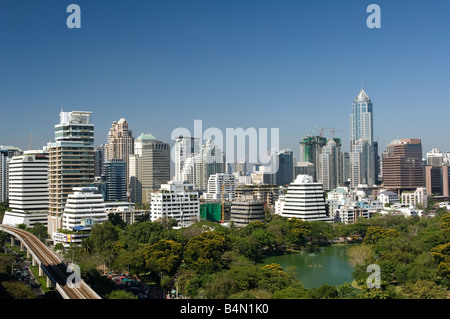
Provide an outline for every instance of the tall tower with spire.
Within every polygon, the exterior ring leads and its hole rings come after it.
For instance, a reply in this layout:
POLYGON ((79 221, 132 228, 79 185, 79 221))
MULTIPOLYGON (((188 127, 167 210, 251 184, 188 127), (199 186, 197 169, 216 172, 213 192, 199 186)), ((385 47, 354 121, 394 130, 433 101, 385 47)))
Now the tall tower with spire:
POLYGON ((377 144, 374 140, 373 127, 373 105, 371 100, 362 87, 352 105, 352 112, 350 115, 350 168, 352 176, 361 176, 357 179, 352 177, 351 186, 355 187, 359 184, 367 184, 371 186, 375 185, 376 179, 376 174, 377 144), (366 145, 364 153, 360 146, 364 144, 366 145), (358 171, 362 169, 363 167, 365 171, 358 171), (356 163, 356 159, 358 159, 358 163, 356 163))

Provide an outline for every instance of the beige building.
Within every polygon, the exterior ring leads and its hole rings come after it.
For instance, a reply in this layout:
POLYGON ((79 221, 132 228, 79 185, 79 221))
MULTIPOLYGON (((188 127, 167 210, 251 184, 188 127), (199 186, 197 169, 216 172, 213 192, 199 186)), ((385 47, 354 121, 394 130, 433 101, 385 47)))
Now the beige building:
POLYGON ((123 117, 118 122, 114 121, 110 130, 108 134, 108 141, 106 145, 106 153, 105 160, 114 159, 119 159, 127 162, 129 155, 134 154, 134 139, 132 136, 132 132, 133 131, 129 130, 128 123, 123 117))

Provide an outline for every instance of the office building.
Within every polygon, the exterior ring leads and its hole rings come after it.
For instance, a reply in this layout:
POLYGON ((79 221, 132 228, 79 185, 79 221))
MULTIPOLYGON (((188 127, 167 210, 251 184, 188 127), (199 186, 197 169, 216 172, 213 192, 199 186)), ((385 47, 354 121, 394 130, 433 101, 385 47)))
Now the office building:
POLYGON ((132 135, 132 131, 129 130, 128 123, 123 117, 118 121, 114 121, 110 130, 108 134, 108 141, 105 147, 105 160, 118 159, 124 161, 128 160, 129 155, 134 154, 134 139, 132 135))
POLYGON ((104 200, 108 202, 115 201, 127 201, 127 194, 126 171, 126 162, 122 160, 118 159, 111 159, 105 161, 103 167, 102 181, 106 184, 106 195, 104 200))
POLYGON ((324 190, 328 191, 342 185, 343 174, 341 153, 340 151, 341 143, 340 139, 335 138, 331 138, 327 140, 327 144, 323 147, 319 156, 319 172, 318 181, 322 182, 324 190))
POLYGON ((308 162, 313 164, 314 172, 312 176, 315 181, 317 181, 319 175, 320 155, 322 149, 327 143, 327 139, 322 136, 310 136, 303 138, 300 142, 300 155, 299 162, 308 162))
POLYGON ((375 185, 377 177, 377 160, 378 156, 377 151, 377 144, 374 140, 373 125, 373 104, 371 100, 364 90, 362 88, 352 105, 352 112, 350 115, 350 153, 351 179, 355 178, 359 181, 351 181, 351 186, 354 187, 364 181, 364 184, 371 186, 375 185), (368 145, 363 146, 364 142, 368 145))
POLYGON ((31 228, 37 223, 47 226, 49 196, 48 195, 48 152, 44 150, 37 150, 35 151, 26 151, 24 155, 18 155, 11 158, 9 165, 9 205, 10 211, 6 211, 3 222, 5 224, 16 226, 20 224, 24 224, 31 228))
POLYGON ((101 145, 99 146, 94 148, 94 176, 96 177, 100 177, 102 174, 103 164, 105 160, 105 145, 101 145))
POLYGON ((256 221, 265 222, 264 202, 256 200, 236 200, 231 203, 231 220, 236 227, 245 227, 250 223, 256 221))
POLYGON ((60 123, 55 126, 55 142, 48 143, 49 159, 49 213, 48 228, 49 234, 52 234, 62 227, 62 216, 68 195, 72 193, 74 187, 81 187, 92 186, 94 182, 94 125, 91 121, 91 112, 77 111, 60 113, 60 123))
POLYGON ((209 138, 201 148, 198 154, 193 155, 185 160, 181 173, 181 180, 195 185, 195 188, 202 191, 207 191, 209 176, 218 173, 225 173, 226 166, 225 163, 225 158, 222 150, 209 138))
POLYGON ((443 165, 444 161, 444 157, 442 153, 437 149, 432 149, 431 151, 427 153, 427 157, 426 158, 427 162, 426 165, 433 166, 439 166, 443 165))
POLYGON ((399 193, 403 190, 414 190, 423 186, 422 148, 420 139, 399 139, 391 142, 387 147, 387 151, 383 153, 383 186, 388 189, 399 193))
POLYGON ((294 165, 293 151, 286 149, 285 150, 272 152, 271 159, 271 185, 277 185, 282 186, 287 185, 293 181, 294 165))
POLYGON ((180 227, 186 227, 200 220, 200 204, 198 194, 198 192, 193 190, 194 186, 195 185, 182 183, 177 181, 169 181, 168 183, 162 185, 160 190, 151 194, 150 207, 150 221, 156 221, 164 218, 169 219, 175 219, 180 227))
POLYGON ((450 186, 449 166, 446 165, 436 166, 427 165, 425 168, 426 173, 425 174, 425 181, 426 191, 429 196, 440 196, 449 197, 450 195, 449 190, 450 186))
POLYGON ((174 181, 182 181, 181 174, 186 160, 191 157, 199 153, 200 146, 199 145, 199 138, 178 136, 175 141, 174 152, 174 160, 175 172, 174 181))
POLYGON ((332 219, 327 216, 324 193, 322 183, 314 182, 312 176, 304 175, 299 175, 289 186, 284 197, 284 201, 281 216, 289 218, 299 218, 303 220, 312 221, 316 220, 329 222, 332 219))
POLYGON ((237 181, 234 175, 229 174, 225 173, 218 173, 210 175, 208 182, 207 192, 205 194, 205 198, 208 200, 217 201, 221 201, 222 199, 226 201, 231 201, 235 199, 235 188, 237 185, 237 181))
POLYGON ((70 247, 71 245, 75 245, 79 246, 86 237, 89 237, 92 226, 107 221, 107 215, 104 201, 102 196, 95 187, 75 187, 72 192, 67 197, 64 211, 62 215, 62 229, 67 231, 65 232, 60 232, 56 231, 52 235, 55 244, 61 243, 65 247, 70 247))

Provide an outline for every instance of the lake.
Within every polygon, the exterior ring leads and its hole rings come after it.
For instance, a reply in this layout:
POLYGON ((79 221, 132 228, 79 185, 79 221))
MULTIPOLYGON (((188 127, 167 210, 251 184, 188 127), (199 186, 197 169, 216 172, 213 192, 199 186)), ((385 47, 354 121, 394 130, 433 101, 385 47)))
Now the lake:
POLYGON ((352 276, 353 269, 348 262, 347 249, 349 245, 332 245, 334 246, 321 247, 311 250, 302 250, 301 252, 269 257, 264 260, 265 264, 275 263, 279 264, 285 269, 290 266, 295 266, 298 278, 307 289, 320 287, 323 283, 334 286, 340 285, 346 282, 351 283, 353 280, 352 276))

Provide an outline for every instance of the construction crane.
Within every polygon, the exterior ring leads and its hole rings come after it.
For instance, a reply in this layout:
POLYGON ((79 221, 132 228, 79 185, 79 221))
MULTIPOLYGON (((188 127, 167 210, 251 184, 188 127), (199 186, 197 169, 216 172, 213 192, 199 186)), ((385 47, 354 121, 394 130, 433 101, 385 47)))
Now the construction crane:
POLYGON ((335 136, 336 135, 333 133, 338 132, 342 132, 344 130, 339 130, 334 128, 330 128, 329 131, 330 132, 332 132, 333 134, 333 139, 335 136))

